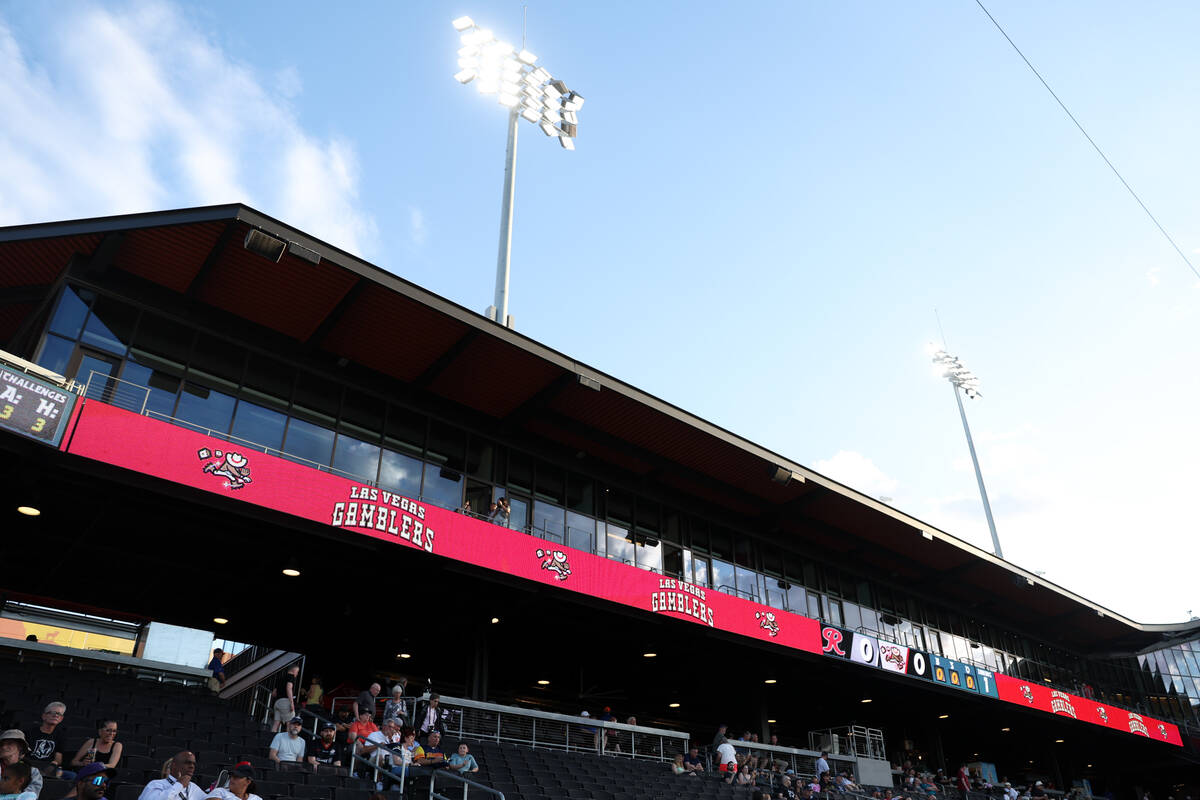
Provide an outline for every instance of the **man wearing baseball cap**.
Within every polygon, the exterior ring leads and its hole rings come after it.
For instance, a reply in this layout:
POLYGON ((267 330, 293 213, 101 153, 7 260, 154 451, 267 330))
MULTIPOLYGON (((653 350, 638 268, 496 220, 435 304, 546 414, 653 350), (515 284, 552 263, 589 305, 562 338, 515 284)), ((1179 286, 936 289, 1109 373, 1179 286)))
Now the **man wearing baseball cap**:
POLYGON ((110 781, 117 771, 107 767, 101 762, 92 762, 80 769, 76 775, 76 794, 77 800, 98 800, 104 797, 110 781))
POLYGON ((304 739, 299 735, 302 727, 303 721, 301 717, 295 716, 288 721, 286 732, 281 732, 275 735, 269 746, 269 759, 275 763, 277 768, 286 763, 304 763, 306 744, 304 739))
MULTIPOLYGON (((23 731, 16 729, 9 729, 0 734, 0 769, 19 762, 28 764, 24 759, 28 751, 27 741, 23 731)), ((32 770, 29 783, 26 790, 39 794, 43 786, 43 777, 41 771, 35 767, 32 770)))
POLYGON ((319 737, 310 743, 307 750, 307 763, 313 767, 314 772, 320 772, 322 767, 331 768, 340 768, 342 765, 340 749, 336 742, 336 726, 331 722, 326 721, 321 724, 319 730, 319 737))

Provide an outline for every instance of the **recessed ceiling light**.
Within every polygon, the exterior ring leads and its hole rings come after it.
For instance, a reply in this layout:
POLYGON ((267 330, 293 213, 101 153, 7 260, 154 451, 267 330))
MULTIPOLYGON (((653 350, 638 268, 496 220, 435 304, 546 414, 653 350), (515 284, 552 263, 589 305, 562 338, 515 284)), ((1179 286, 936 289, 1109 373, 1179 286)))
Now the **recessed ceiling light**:
POLYGON ((678 708, 680 707, 680 703, 676 702, 674 702, 669 704, 670 709, 671 708, 678 708))
POLYGON ((763 681, 766 684, 776 684, 778 680, 774 679, 767 679, 763 681))
POLYGON ((860 702, 864 704, 871 703, 873 699, 869 698, 865 698, 860 701, 860 702))
POLYGON ((41 510, 33 506, 25 505, 17 506, 18 513, 28 516, 38 516, 41 514, 41 510))
POLYGON ((1087 768, 1092 768, 1093 765, 1091 764, 1086 764, 1087 768))
POLYGON ((777 720, 773 719, 769 719, 767 720, 768 724, 775 724, 777 720))
POLYGON ((411 658, 411 654, 407 653, 398 653, 396 658, 403 659, 407 659, 411 658))
POLYGON ((549 685, 550 681, 548 680, 542 679, 537 681, 537 684, 542 686, 549 685))
POLYGON ((212 621, 216 624, 220 625, 224 625, 228 623, 228 619, 223 617, 214 617, 212 621))
POLYGON ((1064 743, 1064 739, 1056 739, 1055 742, 1058 743, 1064 743))
POLYGON ((1044 681, 1048 683, 1052 682, 1051 681, 1051 678, 1049 677, 1044 677, 1044 681))
POLYGON ((1004 727, 1000 730, 1003 732, 1008 732, 1012 729, 1008 727, 1004 727))
POLYGON ((657 653, 653 652, 647 652, 643 653, 643 658, 652 658, 657 657, 657 653))
POLYGON ((942 714, 944 715, 939 715, 938 719, 945 719, 949 718, 949 715, 947 714, 942 714))
POLYGON ((282 569, 282 574, 289 577, 297 577, 301 574, 299 570, 291 567, 282 569))
POLYGON ((500 618, 496 617, 492 617, 491 620, 491 624, 497 624, 500 622, 500 618))

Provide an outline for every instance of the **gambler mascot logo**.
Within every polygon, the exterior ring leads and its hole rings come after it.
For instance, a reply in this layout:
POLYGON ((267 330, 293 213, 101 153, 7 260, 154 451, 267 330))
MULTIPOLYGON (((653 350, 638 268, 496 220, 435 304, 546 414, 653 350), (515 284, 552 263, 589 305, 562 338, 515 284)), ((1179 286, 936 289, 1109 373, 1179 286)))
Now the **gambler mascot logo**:
POLYGON ((535 552, 535 556, 541 560, 541 567, 555 573, 555 577, 560 581, 566 581, 571 574, 571 569, 565 553, 557 550, 553 551, 547 551, 539 548, 535 552))
POLYGON ((771 637, 776 637, 779 632, 779 626, 776 620, 776 615, 772 612, 755 612, 755 618, 759 620, 759 627, 768 632, 771 637))
POLYGON ((1022 685, 1018 688, 1028 704, 1033 705, 1034 701, 1034 697, 1030 685, 1022 685))
POLYGON ((252 482, 248 460, 243 454, 234 452, 212 451, 202 447, 198 452, 198 457, 206 462, 202 471, 226 478, 223 484, 227 489, 236 490, 252 482))

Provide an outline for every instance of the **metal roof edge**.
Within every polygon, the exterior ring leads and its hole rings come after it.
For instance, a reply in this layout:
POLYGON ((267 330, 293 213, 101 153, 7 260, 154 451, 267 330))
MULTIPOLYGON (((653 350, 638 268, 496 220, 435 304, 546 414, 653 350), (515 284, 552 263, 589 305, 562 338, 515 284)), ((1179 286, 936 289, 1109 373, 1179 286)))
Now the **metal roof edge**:
POLYGON ((29 223, 11 226, 0 227, 0 243, 53 237, 115 232, 132 228, 155 227, 236 219, 240 209, 245 208, 240 204, 226 204, 190 208, 37 223, 29 223))

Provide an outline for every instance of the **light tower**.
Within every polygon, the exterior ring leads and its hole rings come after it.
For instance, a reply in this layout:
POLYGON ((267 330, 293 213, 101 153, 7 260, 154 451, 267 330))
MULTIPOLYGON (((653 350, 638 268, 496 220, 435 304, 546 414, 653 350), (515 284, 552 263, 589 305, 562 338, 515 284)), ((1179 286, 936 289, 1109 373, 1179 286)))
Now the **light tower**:
POLYGON ((497 95, 499 104, 509 109, 505 169, 494 305, 488 308, 488 317, 507 327, 512 327, 508 311, 508 289, 510 269, 518 121, 523 119, 538 126, 545 135, 556 137, 564 149, 574 150, 579 111, 584 103, 584 98, 553 77, 545 68, 536 66, 537 56, 522 47, 518 52, 511 44, 496 39, 492 31, 481 28, 469 17, 465 16, 454 20, 452 24, 461 35, 461 47, 458 51, 458 71, 453 77, 462 84, 474 83, 482 95, 497 95))
POLYGON ((959 390, 970 399, 981 399, 978 378, 965 367, 960 360, 941 349, 936 349, 932 354, 932 360, 937 367, 941 376, 947 378, 952 385, 964 430, 993 544, 995 555, 1002 560, 1003 556, 979 463, 959 390))

